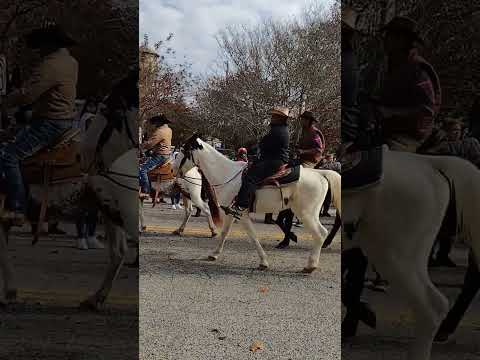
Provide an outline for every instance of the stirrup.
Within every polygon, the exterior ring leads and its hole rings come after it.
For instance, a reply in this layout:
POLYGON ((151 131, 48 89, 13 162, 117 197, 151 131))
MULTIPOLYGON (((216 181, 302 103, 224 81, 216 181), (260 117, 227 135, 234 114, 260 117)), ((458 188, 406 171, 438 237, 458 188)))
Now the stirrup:
POLYGON ((242 216, 242 213, 248 208, 241 208, 236 205, 234 205, 229 207, 223 206, 220 207, 224 210, 224 211, 226 215, 230 215, 234 217, 235 219, 240 220, 242 216))

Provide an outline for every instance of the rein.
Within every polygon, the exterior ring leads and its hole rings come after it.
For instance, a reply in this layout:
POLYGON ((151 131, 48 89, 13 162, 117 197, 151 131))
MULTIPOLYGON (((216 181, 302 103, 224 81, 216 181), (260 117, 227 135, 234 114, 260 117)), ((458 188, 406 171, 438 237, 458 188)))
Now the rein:
POLYGON ((108 172, 104 172, 97 174, 100 176, 121 187, 128 190, 138 192, 138 188, 135 188, 124 184, 115 179, 108 175, 114 175, 132 179, 133 178, 138 178, 138 176, 134 176, 132 175, 119 173, 115 172, 107 171, 108 172))
MULTIPOLYGON (((244 172, 245 168, 243 168, 238 172, 231 178, 227 181, 223 183, 219 184, 214 184, 209 186, 216 187, 220 187, 224 186, 228 184, 238 177, 238 176, 244 172)), ((193 164, 200 170, 201 173, 201 169, 200 167, 195 161, 195 160, 192 153, 191 155, 193 164)), ((184 162, 185 157, 183 160, 182 158, 182 164, 181 162, 180 168, 183 166, 184 162)), ((195 184, 194 185, 200 186, 202 185, 195 184)))

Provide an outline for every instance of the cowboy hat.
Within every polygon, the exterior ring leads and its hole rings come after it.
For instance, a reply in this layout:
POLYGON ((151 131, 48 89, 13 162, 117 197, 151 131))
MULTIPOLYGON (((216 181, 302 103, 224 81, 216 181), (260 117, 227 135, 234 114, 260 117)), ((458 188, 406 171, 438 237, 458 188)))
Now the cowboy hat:
POLYGON ((52 25, 50 26, 44 27, 36 29, 27 34, 26 38, 27 44, 30 48, 34 49, 38 49, 46 44, 53 44, 60 47, 68 47, 73 46, 78 43, 70 37, 59 25, 52 25))
POLYGON ((303 118, 309 120, 313 122, 318 122, 314 115, 311 111, 304 111, 300 116, 300 118, 303 118))
POLYGON ((402 16, 396 16, 381 29, 382 32, 386 32, 390 31, 392 32, 404 34, 410 37, 414 41, 424 44, 424 41, 420 34, 418 29, 418 25, 416 21, 408 17, 402 16))
POLYGON ((289 117, 289 109, 286 107, 276 106, 278 107, 274 107, 270 112, 270 114, 274 115, 278 115, 284 117, 289 117))
POLYGON ((343 25, 352 30, 356 31, 358 30, 357 25, 359 17, 358 13, 352 8, 349 6, 343 6, 342 9, 341 20, 343 25))
POLYGON ((159 115, 158 115, 151 117, 148 121, 152 124, 156 124, 160 125, 169 124, 172 122, 163 114, 159 115))

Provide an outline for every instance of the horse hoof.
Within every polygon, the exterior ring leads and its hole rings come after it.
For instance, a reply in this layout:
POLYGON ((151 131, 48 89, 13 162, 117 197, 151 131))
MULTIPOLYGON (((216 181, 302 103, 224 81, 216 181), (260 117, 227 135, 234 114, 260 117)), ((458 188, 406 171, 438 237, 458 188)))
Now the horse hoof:
POLYGON ((211 255, 207 257, 207 261, 211 261, 212 262, 217 260, 217 258, 218 257, 214 256, 211 255))
POLYGON ((182 234, 183 233, 178 230, 176 230, 171 234, 181 236, 182 234))
POLYGON ((317 268, 316 267, 308 268, 307 267, 303 269, 302 272, 302 273, 309 274, 313 273, 317 268))
POLYGON ((289 243, 283 242, 279 243, 276 247, 276 249, 285 249, 289 248, 289 243))
POLYGON ((258 270, 264 271, 268 269, 268 265, 260 264, 258 268, 258 270))
POLYGON ((212 236, 210 237, 214 238, 217 237, 218 234, 214 232, 212 232, 212 236))

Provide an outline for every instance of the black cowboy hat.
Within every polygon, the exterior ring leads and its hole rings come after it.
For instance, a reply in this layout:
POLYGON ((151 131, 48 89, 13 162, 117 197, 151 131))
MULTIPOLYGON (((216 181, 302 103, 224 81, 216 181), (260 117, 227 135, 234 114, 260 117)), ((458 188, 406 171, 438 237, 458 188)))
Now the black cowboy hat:
POLYGON ((301 118, 307 119, 313 122, 318 122, 314 115, 311 111, 305 111, 300 115, 300 119, 301 118))
POLYGON ((60 25, 52 25, 45 27, 39 28, 32 31, 26 35, 26 40, 28 47, 33 49, 37 49, 42 47, 46 45, 54 45, 60 47, 68 47, 73 46, 78 43, 70 37, 60 25))
POLYGON ((390 31, 393 32, 403 34, 407 36, 413 41, 415 41, 423 45, 426 43, 420 34, 418 27, 418 23, 414 20, 408 17, 402 16, 396 16, 389 22, 381 28, 381 32, 385 33, 390 31))
POLYGON ((149 121, 151 124, 162 125, 166 124, 170 124, 172 122, 163 114, 159 115, 157 115, 150 118, 149 121))

